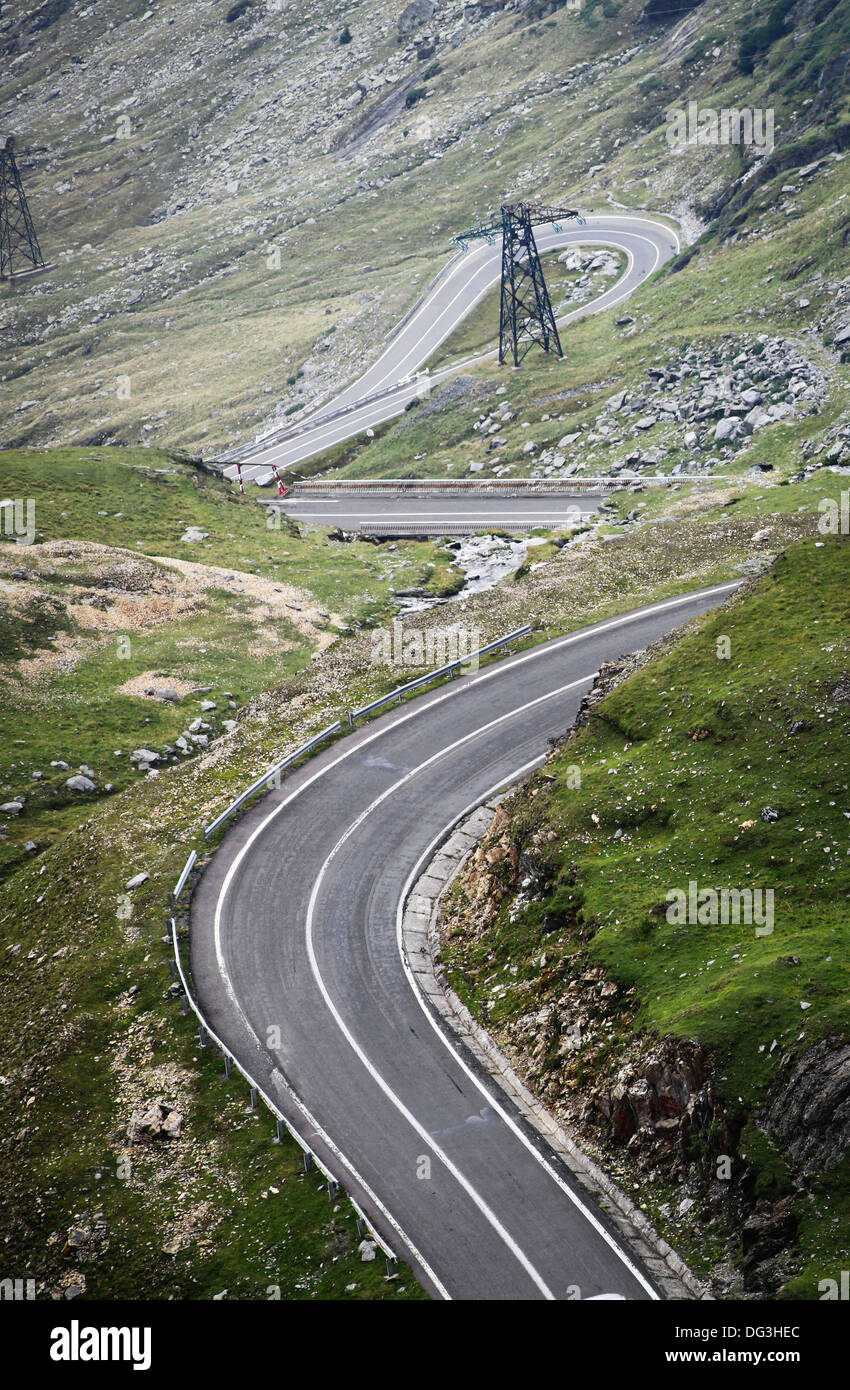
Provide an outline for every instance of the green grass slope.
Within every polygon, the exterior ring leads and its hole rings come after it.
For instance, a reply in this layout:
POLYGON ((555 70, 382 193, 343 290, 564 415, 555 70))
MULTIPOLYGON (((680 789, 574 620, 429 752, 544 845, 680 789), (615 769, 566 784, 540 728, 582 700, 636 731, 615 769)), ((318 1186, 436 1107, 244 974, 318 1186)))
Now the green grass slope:
POLYGON ((0 874, 53 844, 103 795, 117 795, 141 775, 129 754, 140 747, 160 754, 163 767, 198 752, 175 743, 198 718, 205 721, 204 737, 221 738, 254 696, 308 666, 315 652, 353 626, 372 623, 392 605, 395 589, 450 590, 460 578, 437 543, 400 543, 391 547, 333 541, 327 533, 284 524, 269 530, 266 511, 218 478, 155 450, 0 452, 0 494, 34 504, 35 544, 19 544, 10 528, 4 528, 0 548, 0 696, 0 805, 25 797, 20 814, 0 817, 0 874), (84 766, 94 774, 95 789, 80 792, 65 785, 84 766), (162 700, 145 692, 176 689, 179 701, 162 700))

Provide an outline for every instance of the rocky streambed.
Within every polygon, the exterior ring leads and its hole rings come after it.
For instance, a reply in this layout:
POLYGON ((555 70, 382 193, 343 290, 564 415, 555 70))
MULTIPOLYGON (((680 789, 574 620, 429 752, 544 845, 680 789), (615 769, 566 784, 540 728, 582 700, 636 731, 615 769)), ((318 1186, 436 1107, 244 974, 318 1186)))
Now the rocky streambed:
POLYGON ((454 594, 438 597, 409 592, 400 595, 399 611, 401 615, 418 613, 454 602, 491 588, 518 570, 524 563, 531 547, 541 543, 537 538, 512 539, 495 535, 471 535, 447 543, 446 547, 452 554, 454 564, 464 572, 465 578, 463 585, 454 594))

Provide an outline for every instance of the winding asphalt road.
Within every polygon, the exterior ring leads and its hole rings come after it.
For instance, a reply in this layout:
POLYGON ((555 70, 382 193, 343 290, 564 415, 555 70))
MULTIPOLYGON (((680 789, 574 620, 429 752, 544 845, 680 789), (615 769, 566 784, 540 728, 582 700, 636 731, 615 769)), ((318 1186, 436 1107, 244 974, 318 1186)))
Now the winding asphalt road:
POLYGON ((252 808, 226 836, 201 878, 192 903, 191 964, 202 1008, 214 1029, 242 1064, 264 1087, 434 1295, 455 1299, 536 1300, 613 1294, 636 1300, 659 1297, 650 1277, 620 1244, 600 1210, 576 1188, 570 1174, 428 1008, 404 959, 401 932, 402 905, 417 877, 461 816, 542 762, 549 740, 565 731, 601 662, 638 648, 725 599, 736 586, 728 583, 605 621, 463 677, 358 730, 311 760, 252 808))
MULTIPOLYGON (((265 480, 270 477, 270 465, 295 468, 306 459, 401 413, 410 401, 461 370, 465 364, 456 364, 416 380, 404 380, 419 370, 501 276, 501 246, 479 243, 451 261, 445 272, 439 276, 414 312, 403 322, 378 360, 356 381, 297 428, 275 434, 242 454, 242 471, 244 480, 265 480)), ((543 252, 575 245, 606 245, 625 251, 628 269, 610 290, 559 319, 559 326, 619 304, 680 249, 678 234, 663 222, 645 216, 602 214, 588 217, 584 226, 566 225, 560 233, 547 226, 535 231, 538 248, 543 252)), ((235 465, 224 469, 227 478, 237 477, 235 465)))

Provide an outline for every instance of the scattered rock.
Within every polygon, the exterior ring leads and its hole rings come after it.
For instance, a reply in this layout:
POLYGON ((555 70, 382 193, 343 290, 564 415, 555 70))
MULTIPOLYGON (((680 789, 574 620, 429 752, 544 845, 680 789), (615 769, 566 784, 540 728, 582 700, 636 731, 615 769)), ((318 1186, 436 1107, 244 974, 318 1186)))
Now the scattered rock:
POLYGON ((160 761, 160 754, 154 751, 144 748, 139 748, 131 752, 129 761, 137 763, 141 766, 154 764, 160 761))
POLYGON ((65 785, 71 791, 83 793, 91 793, 96 789, 95 782, 89 777, 80 774, 72 777, 66 780, 65 785))

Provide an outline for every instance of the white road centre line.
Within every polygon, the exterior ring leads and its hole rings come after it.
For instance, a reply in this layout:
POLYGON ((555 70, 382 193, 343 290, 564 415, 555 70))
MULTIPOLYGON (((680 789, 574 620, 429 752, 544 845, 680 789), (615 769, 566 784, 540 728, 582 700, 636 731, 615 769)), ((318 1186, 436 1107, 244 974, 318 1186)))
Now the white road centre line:
POLYGON ((319 968, 313 941, 313 925, 317 900, 326 873, 331 863, 351 836, 380 805, 424 770, 461 747, 524 712, 593 680, 591 673, 523 704, 490 721, 443 748, 406 773, 376 798, 347 828, 326 858, 314 882, 305 920, 305 943, 313 977, 337 1026, 361 1064, 396 1109, 456 1180, 542 1293, 545 1299, 554 1301, 555 1297, 535 1267, 475 1187, 391 1087, 348 1027, 332 998, 319 968))

